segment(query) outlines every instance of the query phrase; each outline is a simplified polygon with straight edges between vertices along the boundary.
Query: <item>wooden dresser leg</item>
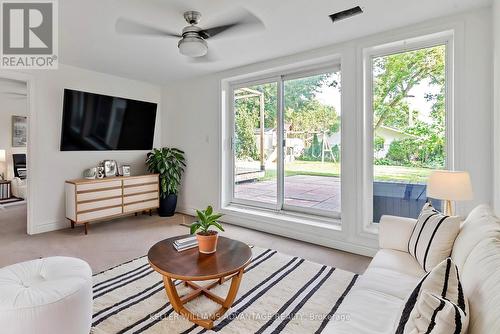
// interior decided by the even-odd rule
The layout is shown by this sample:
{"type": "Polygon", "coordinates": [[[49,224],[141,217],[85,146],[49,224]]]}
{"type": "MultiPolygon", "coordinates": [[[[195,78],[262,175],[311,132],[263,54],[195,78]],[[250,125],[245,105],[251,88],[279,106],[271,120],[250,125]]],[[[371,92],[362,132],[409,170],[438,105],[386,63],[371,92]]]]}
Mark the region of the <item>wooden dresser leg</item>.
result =
{"type": "Polygon", "coordinates": [[[70,223],[71,221],[71,229],[74,229],[75,225],[75,222],[71,220],[70,223]]]}
{"type": "Polygon", "coordinates": [[[152,210],[150,208],[149,212],[149,216],[152,216],[152,210]]]}
{"type": "Polygon", "coordinates": [[[88,223],[85,223],[84,226],[85,235],[89,234],[88,233],[88,223]]]}
{"type": "Polygon", "coordinates": [[[137,212],[134,213],[136,217],[138,214],[137,212]]]}

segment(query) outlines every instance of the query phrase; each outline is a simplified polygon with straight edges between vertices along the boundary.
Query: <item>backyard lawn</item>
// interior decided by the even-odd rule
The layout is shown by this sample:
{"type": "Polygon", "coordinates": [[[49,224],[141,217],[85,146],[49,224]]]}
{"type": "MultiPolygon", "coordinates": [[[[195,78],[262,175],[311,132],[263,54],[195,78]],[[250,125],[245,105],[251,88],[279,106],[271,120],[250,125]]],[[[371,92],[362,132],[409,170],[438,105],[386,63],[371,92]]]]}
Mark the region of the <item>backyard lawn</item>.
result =
{"type": "MultiPolygon", "coordinates": [[[[380,181],[392,181],[412,183],[426,183],[427,178],[432,170],[425,168],[419,168],[396,166],[380,166],[374,166],[375,172],[375,180],[380,181]]],[[[314,161],[295,161],[285,163],[285,172],[286,176],[302,175],[325,176],[340,176],[340,164],[338,163],[327,162],[323,163],[314,161]]],[[[261,180],[268,180],[276,177],[276,170],[266,170],[266,174],[261,180]]]]}

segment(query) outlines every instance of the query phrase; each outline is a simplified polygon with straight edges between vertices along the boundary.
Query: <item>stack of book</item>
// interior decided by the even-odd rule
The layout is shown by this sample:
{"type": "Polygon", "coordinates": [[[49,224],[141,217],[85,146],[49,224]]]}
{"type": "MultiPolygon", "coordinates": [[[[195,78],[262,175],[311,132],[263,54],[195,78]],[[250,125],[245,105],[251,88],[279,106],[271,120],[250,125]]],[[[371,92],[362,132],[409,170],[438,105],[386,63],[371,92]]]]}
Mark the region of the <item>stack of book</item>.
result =
{"type": "Polygon", "coordinates": [[[178,252],[197,247],[199,245],[195,236],[192,237],[190,237],[176,240],[173,244],[174,247],[178,252]]]}

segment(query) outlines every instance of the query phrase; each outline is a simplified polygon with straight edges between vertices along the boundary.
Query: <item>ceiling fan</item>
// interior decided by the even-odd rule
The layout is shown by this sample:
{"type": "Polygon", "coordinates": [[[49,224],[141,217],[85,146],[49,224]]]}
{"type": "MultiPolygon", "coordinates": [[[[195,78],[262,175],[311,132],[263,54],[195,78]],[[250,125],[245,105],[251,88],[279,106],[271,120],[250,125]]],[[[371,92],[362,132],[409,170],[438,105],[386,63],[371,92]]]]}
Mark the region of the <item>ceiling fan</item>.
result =
{"type": "Polygon", "coordinates": [[[242,29],[258,29],[263,27],[262,21],[250,12],[243,10],[232,16],[232,20],[210,28],[203,29],[198,26],[201,18],[201,12],[189,10],[183,13],[184,18],[189,25],[183,28],[181,33],[175,33],[162,29],[140,23],[136,21],[125,18],[119,18],[116,23],[115,28],[116,32],[122,34],[156,35],[156,36],[180,38],[178,45],[179,52],[183,55],[194,58],[198,58],[207,55],[208,49],[207,39],[227,33],[231,31],[236,32],[242,29]]]}

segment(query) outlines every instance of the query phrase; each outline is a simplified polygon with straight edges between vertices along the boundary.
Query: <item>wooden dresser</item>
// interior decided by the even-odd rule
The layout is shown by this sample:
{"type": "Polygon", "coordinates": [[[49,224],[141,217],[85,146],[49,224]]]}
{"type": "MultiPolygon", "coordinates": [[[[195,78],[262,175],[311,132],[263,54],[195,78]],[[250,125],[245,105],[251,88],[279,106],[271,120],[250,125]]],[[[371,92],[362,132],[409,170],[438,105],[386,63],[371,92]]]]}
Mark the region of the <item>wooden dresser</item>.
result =
{"type": "Polygon", "coordinates": [[[121,177],[116,177],[100,179],[82,179],[68,180],[65,185],[66,207],[66,218],[71,221],[71,227],[74,228],[75,224],[84,224],[86,235],[88,230],[88,223],[95,221],[108,219],[117,217],[122,215],[141,212],[145,210],[151,210],[159,207],[159,174],[148,174],[148,175],[121,177]]]}

